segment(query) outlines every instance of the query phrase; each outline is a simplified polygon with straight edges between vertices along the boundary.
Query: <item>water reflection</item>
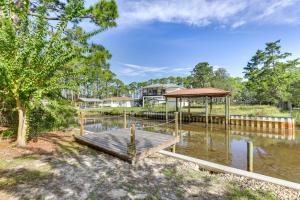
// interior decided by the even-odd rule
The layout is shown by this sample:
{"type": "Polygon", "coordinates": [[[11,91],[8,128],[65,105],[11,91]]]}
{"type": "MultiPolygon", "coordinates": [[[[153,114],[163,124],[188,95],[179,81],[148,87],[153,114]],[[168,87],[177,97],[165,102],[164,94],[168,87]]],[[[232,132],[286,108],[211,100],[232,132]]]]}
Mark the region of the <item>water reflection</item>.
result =
{"type": "MultiPolygon", "coordinates": [[[[254,145],[254,172],[272,176],[300,183],[300,132],[293,130],[270,130],[256,129],[252,127],[247,128],[241,127],[231,127],[226,131],[223,126],[214,124],[207,127],[202,123],[191,123],[189,124],[182,124],[179,134],[181,139],[176,148],[176,152],[182,154],[242,169],[246,169],[247,161],[247,141],[252,141],[254,145]]],[[[127,119],[128,127],[131,123],[135,123],[137,128],[152,131],[169,134],[174,133],[174,124],[155,126],[158,124],[164,123],[164,121],[157,121],[134,118],[127,119]]],[[[119,118],[101,119],[90,120],[86,122],[85,129],[95,132],[99,132],[111,129],[123,128],[123,120],[120,116],[119,118]]]]}

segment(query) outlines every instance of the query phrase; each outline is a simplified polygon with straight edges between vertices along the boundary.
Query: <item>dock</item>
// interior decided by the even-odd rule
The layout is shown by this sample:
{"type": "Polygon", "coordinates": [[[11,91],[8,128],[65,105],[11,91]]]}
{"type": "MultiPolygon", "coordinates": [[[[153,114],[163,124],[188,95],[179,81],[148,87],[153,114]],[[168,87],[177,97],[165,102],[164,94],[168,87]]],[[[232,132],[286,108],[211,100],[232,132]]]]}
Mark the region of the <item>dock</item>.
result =
{"type": "Polygon", "coordinates": [[[171,135],[152,132],[141,130],[135,130],[135,140],[133,141],[135,150],[133,157],[130,151],[130,147],[132,143],[130,129],[117,129],[101,132],[94,132],[84,131],[84,134],[79,136],[75,136],[75,140],[80,143],[91,147],[98,150],[109,154],[131,163],[134,163],[142,159],[161,150],[172,146],[179,142],[179,137],[171,135]]]}

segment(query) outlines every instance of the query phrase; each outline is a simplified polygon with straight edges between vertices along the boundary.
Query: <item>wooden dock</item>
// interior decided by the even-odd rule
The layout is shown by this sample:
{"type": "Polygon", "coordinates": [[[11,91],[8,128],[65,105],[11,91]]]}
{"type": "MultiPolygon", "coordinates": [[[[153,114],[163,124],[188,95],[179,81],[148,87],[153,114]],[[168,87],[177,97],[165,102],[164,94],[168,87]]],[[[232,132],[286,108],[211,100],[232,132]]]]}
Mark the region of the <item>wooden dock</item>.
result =
{"type": "Polygon", "coordinates": [[[130,136],[130,129],[116,129],[118,130],[113,130],[96,133],[92,132],[85,131],[85,134],[81,136],[75,136],[76,141],[80,143],[112,155],[117,157],[123,160],[133,163],[138,161],[154,153],[171,146],[179,142],[179,137],[165,134],[151,132],[140,130],[135,130],[135,156],[131,156],[129,152],[130,136]]]}

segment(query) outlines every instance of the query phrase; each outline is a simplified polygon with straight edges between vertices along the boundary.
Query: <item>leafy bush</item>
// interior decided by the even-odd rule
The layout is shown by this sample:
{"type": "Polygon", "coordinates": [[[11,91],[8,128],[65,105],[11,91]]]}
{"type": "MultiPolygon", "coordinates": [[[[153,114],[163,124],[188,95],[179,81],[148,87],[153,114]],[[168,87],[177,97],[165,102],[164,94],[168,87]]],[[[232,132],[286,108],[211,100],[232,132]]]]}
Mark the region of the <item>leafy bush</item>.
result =
{"type": "Polygon", "coordinates": [[[31,110],[28,115],[28,121],[29,125],[28,134],[28,139],[36,138],[37,136],[43,132],[48,131],[60,129],[72,126],[76,123],[75,118],[76,110],[72,107],[71,107],[67,101],[59,101],[61,102],[53,101],[49,101],[46,105],[42,105],[31,110]]]}
{"type": "Polygon", "coordinates": [[[16,135],[16,131],[13,129],[9,129],[5,130],[1,132],[0,131],[0,136],[1,138],[5,138],[5,139],[14,137],[16,135]]]}

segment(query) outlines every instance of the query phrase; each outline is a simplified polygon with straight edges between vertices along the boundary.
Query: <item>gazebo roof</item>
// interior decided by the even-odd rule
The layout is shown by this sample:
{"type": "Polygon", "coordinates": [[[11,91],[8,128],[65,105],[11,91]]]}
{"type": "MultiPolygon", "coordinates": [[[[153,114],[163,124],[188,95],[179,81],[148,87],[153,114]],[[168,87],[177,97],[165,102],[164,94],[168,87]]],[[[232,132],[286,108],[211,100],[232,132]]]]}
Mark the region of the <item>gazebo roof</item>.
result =
{"type": "Polygon", "coordinates": [[[230,96],[231,94],[231,92],[230,91],[226,91],[222,89],[210,87],[206,88],[200,88],[182,89],[178,90],[164,94],[165,97],[172,97],[176,98],[185,97],[206,97],[204,96],[213,97],[221,97],[230,96]]]}

